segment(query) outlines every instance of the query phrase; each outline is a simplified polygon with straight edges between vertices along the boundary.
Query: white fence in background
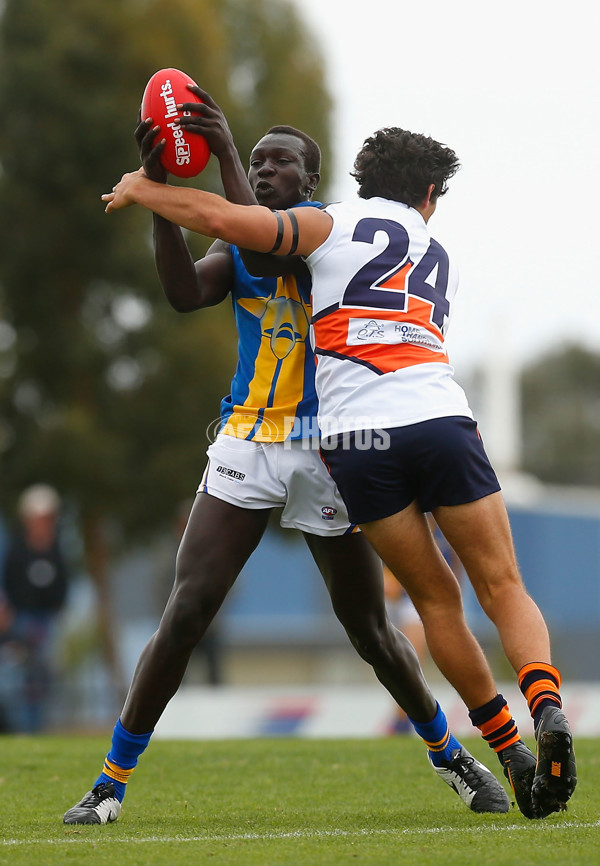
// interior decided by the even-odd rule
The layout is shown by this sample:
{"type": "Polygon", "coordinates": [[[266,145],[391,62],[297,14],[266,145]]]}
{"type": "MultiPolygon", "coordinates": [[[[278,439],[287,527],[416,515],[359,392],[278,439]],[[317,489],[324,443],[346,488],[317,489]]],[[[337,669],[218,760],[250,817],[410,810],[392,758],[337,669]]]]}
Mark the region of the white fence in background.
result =
{"type": "MultiPolygon", "coordinates": [[[[269,736],[289,736],[313,738],[341,738],[370,737],[387,735],[394,713],[393,703],[383,687],[367,686],[283,687],[183,687],[171,701],[157,727],[155,736],[164,739],[221,739],[269,736]]],[[[565,685],[562,691],[565,710],[575,736],[600,736],[600,685],[586,683],[565,685]]],[[[443,685],[433,689],[446,714],[452,731],[460,737],[478,734],[470,722],[464,705],[450,687],[443,685]]],[[[515,685],[501,685],[500,690],[506,699],[523,736],[532,737],[532,723],[524,699],[515,685]]]]}

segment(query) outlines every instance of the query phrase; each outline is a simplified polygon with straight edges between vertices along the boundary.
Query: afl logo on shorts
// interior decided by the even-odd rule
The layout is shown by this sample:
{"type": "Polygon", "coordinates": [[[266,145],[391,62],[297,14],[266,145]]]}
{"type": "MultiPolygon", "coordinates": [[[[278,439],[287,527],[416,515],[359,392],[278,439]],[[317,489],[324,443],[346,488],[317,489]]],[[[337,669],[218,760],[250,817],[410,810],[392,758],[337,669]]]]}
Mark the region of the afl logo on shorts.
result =
{"type": "Polygon", "coordinates": [[[337,509],[333,507],[329,506],[324,506],[321,510],[323,520],[333,520],[337,513],[337,509]]]}

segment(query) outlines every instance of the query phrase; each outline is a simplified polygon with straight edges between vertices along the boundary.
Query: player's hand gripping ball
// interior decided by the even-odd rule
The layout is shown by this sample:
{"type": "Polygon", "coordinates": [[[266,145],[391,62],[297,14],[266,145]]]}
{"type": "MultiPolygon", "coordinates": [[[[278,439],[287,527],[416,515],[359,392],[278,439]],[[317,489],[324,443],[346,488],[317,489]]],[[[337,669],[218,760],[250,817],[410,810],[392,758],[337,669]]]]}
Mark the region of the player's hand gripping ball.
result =
{"type": "Polygon", "coordinates": [[[175,119],[191,113],[178,111],[177,104],[194,102],[201,103],[201,99],[188,89],[186,84],[196,84],[186,73],[174,68],[166,68],[158,71],[150,78],[144,92],[141,105],[141,119],[152,118],[154,124],[161,127],[155,139],[155,144],[165,137],[166,143],[160,157],[161,163],[167,171],[178,177],[187,178],[195,176],[205,169],[210,157],[210,149],[204,137],[179,126],[175,119]]]}

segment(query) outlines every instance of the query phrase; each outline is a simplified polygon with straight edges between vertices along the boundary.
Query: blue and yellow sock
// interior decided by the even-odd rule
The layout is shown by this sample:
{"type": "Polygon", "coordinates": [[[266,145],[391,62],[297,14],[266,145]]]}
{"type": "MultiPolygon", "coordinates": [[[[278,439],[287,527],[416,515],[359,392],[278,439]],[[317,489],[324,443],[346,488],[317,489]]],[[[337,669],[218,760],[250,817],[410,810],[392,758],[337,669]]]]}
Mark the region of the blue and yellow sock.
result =
{"type": "Polygon", "coordinates": [[[116,798],[121,802],[125,795],[127,782],[137,763],[139,757],[146,748],[152,735],[153,731],[146,734],[131,734],[123,727],[119,719],[114,727],[110,750],[106,757],[104,764],[104,769],[94,784],[94,787],[100,783],[113,782],[116,798]]]}
{"type": "Polygon", "coordinates": [[[451,760],[453,751],[460,749],[461,745],[449,731],[446,716],[437,702],[437,713],[429,723],[421,723],[410,720],[416,732],[424,741],[428,748],[428,752],[431,762],[437,767],[443,766],[445,762],[451,760]]]}

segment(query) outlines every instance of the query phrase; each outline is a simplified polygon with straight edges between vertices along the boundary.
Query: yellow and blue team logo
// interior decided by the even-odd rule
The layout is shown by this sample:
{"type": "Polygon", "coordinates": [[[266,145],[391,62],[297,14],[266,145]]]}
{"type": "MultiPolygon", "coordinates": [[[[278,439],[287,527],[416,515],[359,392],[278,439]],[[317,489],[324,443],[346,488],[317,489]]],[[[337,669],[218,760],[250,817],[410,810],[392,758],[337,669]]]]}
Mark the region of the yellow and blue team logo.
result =
{"type": "MultiPolygon", "coordinates": [[[[288,284],[294,277],[280,280],[281,284],[277,289],[283,293],[273,298],[257,298],[237,301],[241,306],[259,319],[261,324],[261,335],[268,339],[270,352],[279,361],[284,361],[294,349],[296,343],[305,341],[309,333],[309,322],[307,311],[308,306],[290,297],[286,293],[290,288],[288,284]]],[[[297,294],[298,289],[291,289],[297,294]]]]}
{"type": "Polygon", "coordinates": [[[317,406],[314,378],[314,358],[309,342],[311,308],[309,279],[289,276],[277,278],[258,278],[250,276],[244,268],[236,248],[232,248],[236,273],[236,288],[232,298],[239,336],[239,359],[230,395],[222,401],[222,432],[241,438],[270,442],[305,436],[307,428],[313,433],[316,425],[298,424],[298,419],[314,419],[317,406]]]}

